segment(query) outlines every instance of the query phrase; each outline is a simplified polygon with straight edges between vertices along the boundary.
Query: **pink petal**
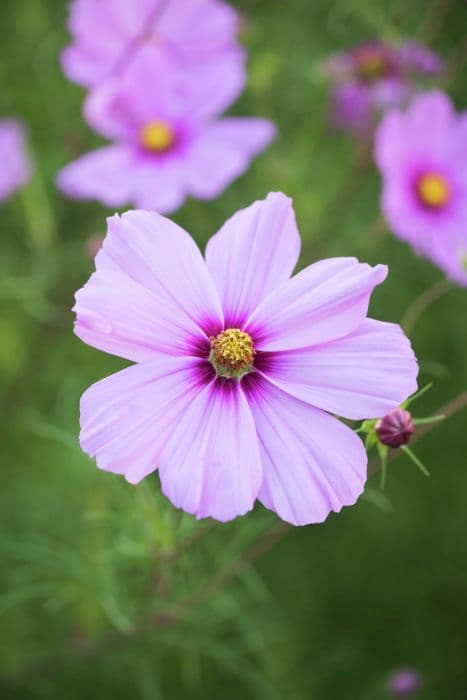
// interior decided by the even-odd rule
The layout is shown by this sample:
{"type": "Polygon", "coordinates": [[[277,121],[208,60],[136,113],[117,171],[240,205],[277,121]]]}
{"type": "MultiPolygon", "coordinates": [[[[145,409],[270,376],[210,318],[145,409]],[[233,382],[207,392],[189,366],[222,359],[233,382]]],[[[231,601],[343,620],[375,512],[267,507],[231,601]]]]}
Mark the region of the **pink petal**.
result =
{"type": "Polygon", "coordinates": [[[426,236],[418,235],[418,250],[424,254],[430,261],[439,266],[448,277],[461,286],[467,287],[467,268],[465,262],[467,258],[467,231],[460,229],[454,230],[445,235],[445,231],[441,231],[441,226],[439,231],[426,236]]]}
{"type": "Polygon", "coordinates": [[[275,385],[297,398],[327,411],[352,419],[376,418],[384,415],[401,403],[418,388],[416,380],[418,368],[410,343],[398,325],[367,319],[349,335],[325,344],[288,352],[273,353],[271,357],[266,359],[266,376],[275,385]]]}
{"type": "Polygon", "coordinates": [[[159,473],[164,494],[178,507],[201,518],[212,517],[221,521],[227,521],[245,513],[252,508],[261,484],[262,472],[258,443],[252,414],[238,382],[217,380],[206,387],[193,400],[173,427],[173,431],[166,441],[161,455],[159,473]]]}
{"type": "Polygon", "coordinates": [[[454,124],[454,113],[452,105],[449,99],[444,93],[434,91],[421,94],[413,98],[406,114],[398,110],[393,110],[384,117],[376,133],[375,140],[375,158],[379,168],[385,173],[392,172],[397,176],[401,169],[408,164],[414,163],[414,158],[423,163],[427,163],[445,160],[454,124]],[[429,128],[426,127],[429,120],[429,128]]]}
{"type": "Polygon", "coordinates": [[[407,148],[405,119],[402,113],[394,109],[383,118],[375,134],[375,160],[378,166],[381,170],[386,171],[393,169],[398,170],[406,164],[410,160],[412,155],[411,150],[407,148]]]}
{"type": "Polygon", "coordinates": [[[193,196],[202,199],[209,199],[217,197],[236,178],[247,170],[252,159],[266,147],[274,137],[275,131],[273,124],[267,120],[251,118],[227,118],[213,122],[196,135],[189,146],[186,153],[184,181],[187,189],[193,196]]]}
{"type": "Polygon", "coordinates": [[[28,182],[32,175],[33,167],[28,154],[26,144],[25,130],[21,122],[9,119],[7,120],[0,120],[0,157],[2,164],[0,171],[0,201],[6,200],[16,191],[21,188],[28,182]]]}
{"type": "Polygon", "coordinates": [[[230,6],[216,0],[131,0],[73,0],[69,25],[74,41],[62,54],[62,66],[69,78],[87,86],[93,86],[114,74],[137,51],[148,41],[157,46],[182,65],[189,67],[197,63],[213,63],[227,52],[235,50],[242,52],[236,43],[237,23],[238,15],[230,6]]]}
{"type": "Polygon", "coordinates": [[[451,129],[454,125],[455,115],[453,106],[447,95],[439,90],[418,94],[412,99],[408,112],[408,126],[406,136],[412,150],[423,156],[443,157],[446,153],[451,135],[451,129]],[[429,129],[427,129],[427,120],[429,120],[429,129]]]}
{"type": "Polygon", "coordinates": [[[203,369],[198,360],[161,356],[151,361],[135,365],[93,384],[81,398],[81,427],[80,442],[83,450],[97,461],[99,468],[124,475],[132,483],[136,483],[158,467],[161,451],[168,436],[184,412],[203,388],[205,381],[203,369]]]}
{"type": "Polygon", "coordinates": [[[210,334],[216,334],[223,325],[223,317],[216,290],[200,252],[190,236],[173,222],[153,212],[133,211],[108,219],[108,233],[101,250],[96,257],[96,272],[76,296],[76,334],[87,343],[102,350],[136,361],[146,360],[158,351],[178,354],[193,354],[210,334]]]}
{"type": "Polygon", "coordinates": [[[131,174],[134,164],[132,151],[127,146],[113,145],[101,148],[86,154],[63,168],[57,176],[57,185],[62,192],[72,198],[83,199],[95,199],[110,207],[117,207],[127,204],[131,201],[131,174]]]}
{"type": "MultiPolygon", "coordinates": [[[[180,66],[181,77],[186,84],[186,101],[189,108],[185,111],[192,121],[204,121],[216,117],[229,108],[242,92],[246,84],[245,54],[238,46],[220,53],[214,61],[198,63],[190,63],[180,66]]],[[[233,119],[224,121],[238,121],[233,119]]]]}
{"type": "Polygon", "coordinates": [[[90,90],[83,104],[83,113],[87,122],[96,132],[109,139],[136,142],[138,137],[141,125],[138,116],[124,92],[125,82],[123,75],[119,79],[109,80],[90,90]]]}
{"type": "Polygon", "coordinates": [[[112,145],[95,150],[79,158],[61,170],[58,175],[57,182],[59,189],[71,198],[82,199],[95,199],[110,207],[118,207],[130,204],[142,209],[153,209],[158,212],[166,214],[171,213],[181,206],[186,196],[183,186],[183,162],[176,151],[163,157],[146,155],[127,145],[112,145]]]}
{"type": "Polygon", "coordinates": [[[122,138],[135,140],[140,129],[151,121],[159,119],[166,120],[173,125],[186,123],[191,127],[219,114],[230,106],[244,88],[245,72],[242,55],[235,51],[223,52],[215,61],[191,65],[182,65],[170,59],[160,45],[147,43],[141,47],[126,64],[124,69],[117,77],[102,84],[92,90],[85,102],[84,111],[86,119],[95,130],[109,138],[122,138]]]}
{"type": "Polygon", "coordinates": [[[92,110],[93,104],[88,104],[86,114],[92,125],[103,133],[105,122],[116,114],[122,120],[134,125],[138,128],[156,119],[176,120],[186,110],[187,100],[190,91],[190,87],[181,70],[175,66],[157,44],[145,43],[126,63],[122,72],[108,86],[97,87],[97,96],[103,89],[104,93],[100,98],[100,114],[97,107],[92,110]]]}
{"type": "Polygon", "coordinates": [[[261,300],[270,292],[289,278],[298,260],[300,249],[300,237],[297,229],[291,200],[280,193],[270,193],[265,200],[257,202],[233,215],[209,241],[206,250],[206,261],[221,298],[227,325],[234,326],[241,325],[261,300]]]}
{"type": "Polygon", "coordinates": [[[387,266],[379,265],[373,268],[352,258],[334,258],[317,262],[298,273],[260,303],[248,320],[245,328],[255,340],[256,349],[265,351],[286,350],[324,343],[349,334],[363,321],[367,313],[370,296],[375,286],[383,281],[387,274],[387,266]]]}
{"type": "Polygon", "coordinates": [[[354,504],[365,486],[367,458],[362,442],[353,431],[333,417],[286,394],[257,375],[248,375],[246,383],[248,398],[254,418],[260,445],[261,458],[263,466],[263,483],[258,497],[266,507],[276,512],[282,519],[295,525],[303,525],[324,521],[331,511],[340,511],[343,506],[354,504]]]}
{"type": "Polygon", "coordinates": [[[74,40],[73,44],[69,46],[62,52],[61,61],[64,72],[70,79],[86,86],[92,86],[110,77],[124,59],[128,58],[137,45],[135,39],[139,36],[141,42],[143,35],[149,30],[148,21],[153,15],[157,17],[159,6],[165,5],[165,0],[91,0],[72,0],[69,24],[69,28],[74,40]]]}
{"type": "Polygon", "coordinates": [[[235,45],[238,26],[238,13],[227,3],[216,0],[189,0],[184,2],[169,2],[161,15],[160,20],[155,28],[155,32],[170,39],[178,56],[189,64],[200,61],[208,61],[213,58],[213,54],[217,57],[235,45]]]}
{"type": "Polygon", "coordinates": [[[139,209],[152,209],[162,214],[168,214],[177,210],[184,202],[186,195],[186,191],[183,185],[183,174],[184,168],[183,159],[178,153],[174,151],[161,158],[141,155],[136,158],[131,172],[127,176],[131,182],[131,201],[139,209]]]}

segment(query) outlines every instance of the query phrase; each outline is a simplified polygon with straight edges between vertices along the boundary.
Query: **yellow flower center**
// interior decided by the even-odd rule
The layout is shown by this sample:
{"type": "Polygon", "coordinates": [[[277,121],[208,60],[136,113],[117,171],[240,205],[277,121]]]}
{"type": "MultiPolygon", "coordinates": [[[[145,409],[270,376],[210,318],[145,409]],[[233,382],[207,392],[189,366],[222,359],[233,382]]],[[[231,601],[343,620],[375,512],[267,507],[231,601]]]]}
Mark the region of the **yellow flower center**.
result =
{"type": "Polygon", "coordinates": [[[248,333],[244,332],[237,328],[231,328],[221,332],[217,337],[211,337],[211,350],[210,359],[217,372],[218,376],[231,377],[240,377],[250,371],[254,362],[255,352],[252,339],[248,333]]]}
{"type": "Polygon", "coordinates": [[[356,68],[358,77],[365,81],[373,81],[388,75],[390,71],[390,66],[387,57],[380,51],[374,48],[361,48],[359,51],[355,52],[355,57],[357,66],[356,68]]]}
{"type": "Polygon", "coordinates": [[[140,143],[146,150],[158,153],[168,150],[174,144],[175,136],[174,132],[171,126],[164,121],[156,120],[147,124],[141,129],[140,136],[140,143]]]}
{"type": "Polygon", "coordinates": [[[435,173],[428,173],[420,178],[417,183],[417,193],[420,200],[423,204],[431,208],[437,209],[441,208],[447,204],[450,198],[450,189],[449,184],[444,177],[435,173]]]}

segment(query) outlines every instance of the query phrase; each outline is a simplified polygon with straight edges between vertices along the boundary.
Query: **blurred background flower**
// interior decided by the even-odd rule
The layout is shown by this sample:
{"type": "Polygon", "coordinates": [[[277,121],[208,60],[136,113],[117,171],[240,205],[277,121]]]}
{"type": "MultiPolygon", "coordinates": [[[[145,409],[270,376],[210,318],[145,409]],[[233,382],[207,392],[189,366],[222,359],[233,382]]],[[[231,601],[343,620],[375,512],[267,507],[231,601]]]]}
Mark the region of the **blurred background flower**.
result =
{"type": "Polygon", "coordinates": [[[275,127],[269,120],[250,117],[218,117],[237,96],[242,87],[242,77],[235,68],[226,73],[224,65],[215,63],[200,72],[191,68],[184,71],[165,59],[155,47],[146,44],[130,59],[117,78],[92,91],[85,104],[85,114],[89,123],[102,135],[117,140],[114,144],[89,153],[67,166],[59,173],[57,182],[62,191],[74,198],[94,198],[109,206],[132,205],[165,213],[172,212],[180,207],[188,194],[203,199],[212,199],[221,194],[228,184],[247,169],[251,159],[265,148],[274,137],[275,127]]]}
{"type": "Polygon", "coordinates": [[[0,120],[0,201],[7,199],[19,189],[21,189],[30,179],[32,172],[32,165],[27,151],[24,128],[22,124],[15,120],[7,119],[9,120],[0,120]]]}
{"type": "Polygon", "coordinates": [[[339,128],[351,130],[362,136],[371,135],[372,129],[381,115],[387,108],[401,105],[416,91],[422,87],[424,77],[438,75],[442,68],[441,59],[431,50],[417,42],[409,41],[397,45],[375,40],[358,45],[346,52],[335,54],[321,64],[322,73],[334,84],[331,93],[331,124],[339,128]]]}
{"type": "Polygon", "coordinates": [[[390,696],[395,698],[406,697],[415,697],[422,688],[423,684],[421,675],[417,670],[410,668],[402,668],[393,672],[389,677],[387,683],[387,688],[390,696]]]}
{"type": "Polygon", "coordinates": [[[62,52],[61,58],[63,69],[69,78],[89,88],[116,75],[141,47],[148,44],[154,47],[182,70],[210,66],[214,63],[221,64],[226,71],[240,69],[244,75],[245,52],[237,40],[238,15],[232,6],[220,0],[130,0],[71,0],[68,27],[74,42],[62,52]]]}
{"type": "Polygon", "coordinates": [[[457,115],[448,97],[442,92],[428,92],[414,98],[406,112],[392,111],[385,117],[377,131],[375,139],[375,158],[383,176],[382,209],[393,232],[403,240],[410,243],[416,252],[424,255],[441,268],[447,276],[463,286],[467,286],[467,112],[457,115]]]}

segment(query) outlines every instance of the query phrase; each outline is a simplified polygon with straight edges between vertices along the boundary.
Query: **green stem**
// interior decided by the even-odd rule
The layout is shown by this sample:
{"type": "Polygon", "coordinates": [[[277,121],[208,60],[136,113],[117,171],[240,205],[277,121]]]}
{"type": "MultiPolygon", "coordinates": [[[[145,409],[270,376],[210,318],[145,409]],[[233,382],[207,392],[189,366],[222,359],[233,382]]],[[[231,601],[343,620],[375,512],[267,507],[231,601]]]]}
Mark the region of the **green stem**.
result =
{"type": "Polygon", "coordinates": [[[441,421],[445,419],[447,417],[444,415],[436,415],[430,417],[413,419],[413,422],[415,426],[428,424],[441,421]]]}
{"type": "Polygon", "coordinates": [[[435,302],[454,287],[454,284],[449,280],[443,278],[434,285],[426,290],[419,296],[414,301],[408,308],[401,321],[401,325],[405,332],[409,334],[422,314],[435,302]]]}
{"type": "Polygon", "coordinates": [[[409,457],[425,476],[430,476],[429,472],[420,460],[407,445],[402,445],[400,449],[409,457]]]}
{"type": "Polygon", "coordinates": [[[56,240],[56,231],[53,211],[48,198],[46,188],[40,170],[36,169],[29,183],[20,192],[18,196],[22,207],[22,211],[26,226],[26,234],[34,251],[43,252],[51,248],[56,240]]]}

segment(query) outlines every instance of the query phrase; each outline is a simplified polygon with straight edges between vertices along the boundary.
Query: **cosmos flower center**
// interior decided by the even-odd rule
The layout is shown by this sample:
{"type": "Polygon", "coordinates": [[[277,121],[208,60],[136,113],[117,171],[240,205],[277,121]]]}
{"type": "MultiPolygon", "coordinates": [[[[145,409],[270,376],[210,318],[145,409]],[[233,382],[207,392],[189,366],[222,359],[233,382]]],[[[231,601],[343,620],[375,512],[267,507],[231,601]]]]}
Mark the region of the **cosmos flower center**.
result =
{"type": "Polygon", "coordinates": [[[444,207],[448,202],[451,194],[449,184],[444,176],[434,173],[427,173],[418,179],[416,186],[417,194],[422,204],[431,208],[436,209],[444,207]]]}
{"type": "Polygon", "coordinates": [[[149,151],[158,153],[163,152],[172,147],[175,141],[175,134],[173,129],[167,122],[159,120],[155,120],[148,123],[141,129],[140,136],[140,142],[144,149],[149,151]]]}
{"type": "Polygon", "coordinates": [[[218,376],[239,378],[251,370],[254,361],[255,353],[253,342],[249,334],[237,328],[230,328],[223,331],[215,337],[211,337],[211,351],[209,359],[216,370],[218,376]]]}
{"type": "Polygon", "coordinates": [[[387,76],[390,72],[390,65],[385,55],[376,49],[365,48],[355,52],[354,57],[356,65],[356,71],[358,76],[361,80],[371,82],[387,76]]]}

